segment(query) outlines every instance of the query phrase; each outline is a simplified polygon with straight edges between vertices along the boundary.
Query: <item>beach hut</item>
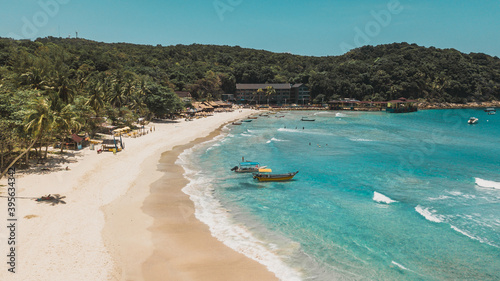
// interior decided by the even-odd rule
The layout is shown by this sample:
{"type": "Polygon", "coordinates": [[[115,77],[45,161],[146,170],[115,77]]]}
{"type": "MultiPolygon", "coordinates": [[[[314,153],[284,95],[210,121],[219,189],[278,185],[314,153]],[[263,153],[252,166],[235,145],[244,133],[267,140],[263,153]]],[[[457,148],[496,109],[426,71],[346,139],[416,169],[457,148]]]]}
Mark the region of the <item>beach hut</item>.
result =
{"type": "Polygon", "coordinates": [[[79,150],[83,148],[83,144],[84,138],[81,137],[76,134],[72,134],[68,141],[65,145],[67,146],[65,147],[71,148],[77,150],[79,150]]]}
{"type": "Polygon", "coordinates": [[[387,104],[386,112],[393,113],[403,113],[414,112],[418,110],[418,108],[416,104],[418,102],[415,100],[407,100],[406,98],[402,97],[397,100],[388,101],[387,104]]]}

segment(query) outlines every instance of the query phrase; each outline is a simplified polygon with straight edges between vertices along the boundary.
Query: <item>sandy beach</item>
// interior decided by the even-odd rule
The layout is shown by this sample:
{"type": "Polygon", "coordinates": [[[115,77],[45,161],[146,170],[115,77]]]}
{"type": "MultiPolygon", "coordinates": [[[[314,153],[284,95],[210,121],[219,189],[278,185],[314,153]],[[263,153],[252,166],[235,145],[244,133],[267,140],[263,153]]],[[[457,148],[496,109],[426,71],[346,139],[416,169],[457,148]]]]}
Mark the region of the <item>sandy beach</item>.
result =
{"type": "MultiPolygon", "coordinates": [[[[214,116],[189,122],[183,121],[176,123],[155,123],[153,132],[139,138],[124,138],[126,150],[115,155],[110,152],[99,154],[87,148],[73,154],[66,154],[68,170],[62,169],[43,174],[16,174],[17,196],[31,198],[51,194],[59,194],[62,199],[58,204],[49,204],[31,199],[17,199],[16,214],[17,218],[16,239],[16,274],[9,273],[5,261],[0,272],[0,280],[276,280],[274,274],[269,272],[266,267],[232,250],[212,236],[207,226],[197,220],[194,215],[194,205],[181,190],[186,184],[182,167],[175,165],[175,161],[181,152],[197,143],[216,136],[221,125],[244,117],[252,113],[249,109],[230,113],[219,113],[214,116]]],[[[7,231],[0,231],[1,253],[8,254],[7,231]]],[[[7,198],[0,198],[0,205],[4,206],[0,218],[7,224],[7,198]]],[[[4,185],[8,182],[4,177],[0,183],[4,185]]]]}

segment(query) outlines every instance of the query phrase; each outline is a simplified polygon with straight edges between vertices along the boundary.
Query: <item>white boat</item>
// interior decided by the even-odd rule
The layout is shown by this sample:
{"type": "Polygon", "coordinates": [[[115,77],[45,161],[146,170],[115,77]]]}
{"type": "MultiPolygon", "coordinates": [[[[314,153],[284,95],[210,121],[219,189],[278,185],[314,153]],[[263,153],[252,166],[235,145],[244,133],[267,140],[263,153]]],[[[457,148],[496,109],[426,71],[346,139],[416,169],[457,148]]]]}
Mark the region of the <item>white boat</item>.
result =
{"type": "Polygon", "coordinates": [[[487,112],[488,115],[495,115],[496,113],[496,109],[494,108],[487,108],[483,111],[487,112]]]}
{"type": "Polygon", "coordinates": [[[301,121],[315,121],[315,119],[307,117],[303,117],[302,116],[301,121]]]}
{"type": "Polygon", "coordinates": [[[468,119],[468,124],[477,124],[477,123],[479,119],[475,117],[470,117],[469,121],[468,119]]]}
{"type": "Polygon", "coordinates": [[[253,172],[267,173],[272,172],[272,170],[268,168],[266,167],[268,166],[261,166],[260,163],[256,162],[240,162],[239,165],[232,168],[231,171],[234,171],[238,173],[251,173],[249,172],[255,173],[253,172]]]}

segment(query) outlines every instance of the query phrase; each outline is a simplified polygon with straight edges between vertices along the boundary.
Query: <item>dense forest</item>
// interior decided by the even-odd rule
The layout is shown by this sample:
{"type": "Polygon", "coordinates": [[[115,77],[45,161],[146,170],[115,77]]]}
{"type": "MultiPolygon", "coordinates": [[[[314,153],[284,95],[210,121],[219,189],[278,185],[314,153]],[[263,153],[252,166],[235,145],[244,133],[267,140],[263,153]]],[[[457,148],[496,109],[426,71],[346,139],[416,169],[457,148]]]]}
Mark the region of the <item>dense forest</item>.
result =
{"type": "Polygon", "coordinates": [[[149,118],[167,116],[186,107],[173,91],[189,91],[197,101],[219,99],[223,93],[235,93],[237,83],[304,83],[310,88],[313,101],[343,98],[378,101],[403,97],[430,102],[463,102],[500,100],[500,58],[478,53],[465,54],[453,49],[427,48],[405,43],[360,47],[340,56],[318,57],[303,56],[226,46],[202,45],[152,46],[121,43],[108,44],[82,39],[65,39],[49,37],[35,40],[16,40],[0,38],[0,166],[5,168],[7,160],[21,156],[19,147],[25,147],[25,152],[35,146],[41,158],[41,147],[63,140],[72,133],[84,131],[92,134],[96,132],[103,118],[116,125],[129,125],[140,116],[149,118]]]}

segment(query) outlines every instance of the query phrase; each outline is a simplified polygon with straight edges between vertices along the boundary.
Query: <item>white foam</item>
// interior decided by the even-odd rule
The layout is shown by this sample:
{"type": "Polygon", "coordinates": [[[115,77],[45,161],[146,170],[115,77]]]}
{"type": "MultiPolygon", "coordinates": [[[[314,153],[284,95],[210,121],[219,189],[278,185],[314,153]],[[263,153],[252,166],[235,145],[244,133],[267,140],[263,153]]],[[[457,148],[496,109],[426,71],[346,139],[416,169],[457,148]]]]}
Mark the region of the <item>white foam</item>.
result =
{"type": "Polygon", "coordinates": [[[300,273],[286,265],[272,250],[265,246],[268,244],[259,240],[252,235],[251,232],[242,225],[234,224],[229,213],[214,196],[214,189],[211,180],[200,173],[189,169],[189,154],[199,146],[196,146],[192,149],[188,149],[182,153],[176,163],[182,165],[186,171],[185,176],[191,182],[181,190],[187,194],[194,203],[195,207],[195,217],[208,226],[213,236],[226,245],[234,250],[243,254],[250,258],[255,260],[264,265],[281,280],[301,280],[302,278],[300,273]]]}
{"type": "Polygon", "coordinates": [[[278,131],[283,132],[301,132],[304,130],[293,129],[283,128],[279,128],[278,131]]]}
{"type": "Polygon", "coordinates": [[[489,188],[498,189],[500,190],[500,183],[498,182],[485,180],[480,178],[475,178],[475,182],[477,186],[485,188],[489,188]]]}
{"type": "Polygon", "coordinates": [[[390,203],[398,202],[390,198],[380,193],[374,191],[373,200],[380,203],[392,204],[390,203]]]}
{"type": "Polygon", "coordinates": [[[336,117],[348,117],[348,115],[343,113],[336,113],[336,117]]]}
{"type": "Polygon", "coordinates": [[[468,199],[475,199],[476,197],[475,195],[467,194],[465,194],[459,191],[447,191],[449,194],[454,196],[461,197],[468,199]]]}
{"type": "Polygon", "coordinates": [[[244,133],[242,133],[241,136],[249,137],[253,136],[252,135],[244,133]]]}
{"type": "Polygon", "coordinates": [[[433,201],[440,200],[445,200],[450,198],[450,197],[445,195],[441,195],[438,197],[431,197],[427,199],[433,201]]]}
{"type": "Polygon", "coordinates": [[[351,141],[358,142],[372,142],[373,140],[366,139],[360,138],[350,138],[351,141]]]}
{"type": "Polygon", "coordinates": [[[401,269],[405,270],[409,270],[409,269],[398,263],[394,261],[390,262],[394,265],[395,265],[401,269]]]}
{"type": "Polygon", "coordinates": [[[440,223],[443,222],[444,218],[443,216],[436,214],[435,215],[436,211],[431,209],[432,208],[423,208],[422,206],[418,205],[415,208],[416,211],[428,220],[432,222],[440,223]]]}
{"type": "Polygon", "coordinates": [[[297,129],[281,128],[278,129],[279,132],[297,133],[312,134],[316,135],[331,136],[335,134],[330,133],[320,130],[313,130],[305,128],[306,129],[302,129],[302,127],[297,127],[297,129]]]}
{"type": "Polygon", "coordinates": [[[278,139],[273,137],[272,139],[266,142],[266,143],[277,142],[282,142],[286,140],[284,140],[278,139]]]}
{"type": "Polygon", "coordinates": [[[479,237],[476,237],[469,233],[456,227],[452,225],[450,225],[452,229],[472,239],[491,246],[498,248],[500,248],[500,246],[494,244],[489,242],[487,239],[483,239],[479,237]]]}

